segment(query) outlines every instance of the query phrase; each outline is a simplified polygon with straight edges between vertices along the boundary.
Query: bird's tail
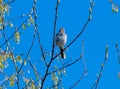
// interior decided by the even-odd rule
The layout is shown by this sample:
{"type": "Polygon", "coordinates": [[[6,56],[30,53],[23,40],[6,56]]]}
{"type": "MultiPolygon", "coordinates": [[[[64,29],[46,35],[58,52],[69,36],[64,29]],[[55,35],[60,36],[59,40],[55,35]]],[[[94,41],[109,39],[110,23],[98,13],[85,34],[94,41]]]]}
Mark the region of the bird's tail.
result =
{"type": "Polygon", "coordinates": [[[63,47],[60,47],[61,56],[64,60],[66,57],[66,55],[64,53],[63,47]]]}

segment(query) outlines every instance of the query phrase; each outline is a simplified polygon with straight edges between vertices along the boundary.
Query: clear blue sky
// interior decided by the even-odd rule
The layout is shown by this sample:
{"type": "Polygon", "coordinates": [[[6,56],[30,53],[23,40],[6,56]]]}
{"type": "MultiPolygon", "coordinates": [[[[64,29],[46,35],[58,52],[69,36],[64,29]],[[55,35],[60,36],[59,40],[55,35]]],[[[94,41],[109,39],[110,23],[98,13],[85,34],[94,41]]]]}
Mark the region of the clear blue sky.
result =
{"type": "MultiPolygon", "coordinates": [[[[118,73],[120,70],[120,66],[118,63],[118,58],[117,60],[115,45],[115,44],[117,40],[120,45],[120,27],[119,23],[120,19],[120,13],[113,13],[111,9],[111,5],[109,1],[110,0],[94,0],[95,4],[93,8],[92,20],[88,25],[85,31],[81,36],[80,38],[76,40],[74,44],[72,44],[66,52],[65,51],[67,58],[66,60],[72,57],[72,60],[78,58],[81,52],[81,45],[82,39],[84,40],[85,44],[85,56],[88,73],[87,76],[73,89],[90,89],[94,83],[96,79],[96,74],[98,74],[100,70],[102,62],[103,62],[105,54],[105,48],[107,43],[109,47],[109,57],[106,63],[104,68],[102,77],[99,84],[98,89],[120,89],[120,80],[118,77],[118,73]]],[[[59,10],[58,13],[57,27],[57,31],[58,33],[60,27],[64,27],[66,32],[68,36],[68,40],[66,45],[80,32],[87,19],[89,11],[89,0],[60,0],[59,10]]],[[[53,27],[54,25],[54,20],[55,10],[56,0],[37,0],[37,10],[38,20],[37,20],[39,32],[40,32],[41,42],[45,50],[45,51],[49,52],[51,51],[53,27]]],[[[75,81],[79,79],[83,72],[83,63],[84,62],[80,61],[79,62],[72,66],[66,69],[67,75],[68,76],[63,77],[63,85],[65,89],[68,89],[75,81]]],[[[31,8],[33,4],[32,0],[14,0],[16,1],[12,4],[11,5],[10,16],[13,17],[20,16],[18,15],[29,13],[31,8]]],[[[33,28],[31,27],[26,30],[22,35],[21,41],[21,45],[19,46],[14,46],[19,48],[18,49],[14,51],[18,53],[26,51],[26,53],[29,47],[31,42],[30,41],[32,37],[33,28]]],[[[31,62],[35,62],[40,56],[39,54],[40,52],[37,47],[38,47],[38,43],[36,39],[36,41],[32,51],[30,55],[31,59],[31,62]]],[[[14,22],[12,22],[18,26],[21,20],[20,21],[19,19],[14,22]]],[[[45,67],[41,65],[36,67],[39,69],[39,71],[45,71],[38,68],[40,67],[41,69],[45,67]]],[[[56,47],[55,46],[55,51],[59,51],[60,50],[56,47]]],[[[10,73],[13,70],[9,70],[10,73]]],[[[31,77],[35,77],[30,75],[29,75],[31,77]]]]}

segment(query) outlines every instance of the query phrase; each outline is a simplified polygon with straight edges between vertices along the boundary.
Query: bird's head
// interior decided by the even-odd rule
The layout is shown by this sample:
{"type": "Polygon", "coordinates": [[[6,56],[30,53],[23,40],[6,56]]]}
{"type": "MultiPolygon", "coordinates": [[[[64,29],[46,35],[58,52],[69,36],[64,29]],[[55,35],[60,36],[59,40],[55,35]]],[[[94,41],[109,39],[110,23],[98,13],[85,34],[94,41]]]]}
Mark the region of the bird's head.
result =
{"type": "Polygon", "coordinates": [[[59,32],[61,33],[65,33],[65,29],[64,28],[60,28],[59,32]]]}

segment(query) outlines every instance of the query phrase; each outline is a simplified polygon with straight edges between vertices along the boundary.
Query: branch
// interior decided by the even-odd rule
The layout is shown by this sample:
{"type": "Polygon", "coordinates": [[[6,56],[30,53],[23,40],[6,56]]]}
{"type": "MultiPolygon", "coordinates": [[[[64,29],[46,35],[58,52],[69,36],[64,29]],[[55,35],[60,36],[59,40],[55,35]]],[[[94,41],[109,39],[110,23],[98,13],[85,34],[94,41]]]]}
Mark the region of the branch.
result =
{"type": "Polygon", "coordinates": [[[17,83],[16,81],[18,89],[20,89],[19,79],[19,75],[17,70],[16,65],[14,61],[15,60],[13,56],[13,53],[11,52],[9,42],[7,40],[6,35],[4,29],[5,27],[3,25],[3,29],[2,32],[3,30],[3,35],[7,44],[8,50],[10,51],[13,61],[14,65],[17,75],[17,83]]]}
{"type": "Polygon", "coordinates": [[[91,89],[97,89],[100,79],[102,76],[103,70],[106,62],[108,58],[108,45],[106,45],[105,58],[102,64],[101,63],[101,68],[99,74],[98,76],[97,74],[97,78],[96,81],[93,85],[91,89]]]}
{"type": "MultiPolygon", "coordinates": [[[[14,33],[7,39],[5,40],[9,41],[12,37],[13,38],[15,33],[20,30],[20,29],[24,23],[28,21],[29,18],[28,18],[22,22],[23,23],[18,26],[20,27],[17,27],[14,33]]],[[[4,42],[0,45],[0,48],[4,46],[6,43],[6,41],[4,42]]]]}
{"type": "Polygon", "coordinates": [[[21,65],[20,70],[19,68],[18,73],[20,73],[20,71],[21,71],[24,64],[24,62],[28,57],[34,44],[34,39],[35,41],[36,34],[34,32],[33,37],[33,39],[30,47],[28,51],[26,56],[25,56],[24,60],[21,65]]]}
{"type": "Polygon", "coordinates": [[[10,4],[14,2],[16,0],[7,0],[9,1],[4,4],[10,4]]]}
{"type": "Polygon", "coordinates": [[[58,7],[60,2],[61,1],[57,0],[57,2],[55,10],[56,10],[55,15],[54,27],[53,32],[53,39],[52,48],[51,61],[54,55],[55,40],[56,30],[56,26],[58,15],[58,7]]]}
{"type": "Polygon", "coordinates": [[[47,75],[48,75],[55,72],[59,71],[65,68],[69,67],[73,65],[79,61],[80,61],[82,57],[81,56],[74,61],[66,65],[65,65],[62,67],[53,71],[48,73],[47,75]]]}
{"type": "Polygon", "coordinates": [[[34,29],[37,33],[38,41],[39,45],[42,55],[43,58],[46,66],[47,66],[47,62],[45,57],[43,49],[40,38],[40,35],[38,31],[37,20],[36,5],[36,0],[34,0],[33,11],[35,21],[34,28],[34,29]]]}
{"type": "MultiPolygon", "coordinates": [[[[92,16],[91,18],[92,14],[92,9],[94,5],[94,4],[91,0],[90,5],[89,14],[87,20],[84,25],[82,29],[76,37],[62,50],[64,51],[72,45],[82,34],[85,30],[87,26],[91,20],[92,16]]],[[[60,55],[60,51],[59,53],[55,55],[52,59],[53,60],[59,56],[60,55]]]]}
{"type": "Polygon", "coordinates": [[[48,65],[47,66],[46,72],[44,76],[41,84],[41,88],[39,89],[43,89],[43,86],[48,74],[49,69],[51,64],[52,64],[54,53],[54,49],[55,45],[54,41],[56,30],[56,26],[58,14],[58,7],[60,2],[61,1],[57,0],[56,8],[55,17],[54,27],[53,34],[53,39],[52,50],[51,59],[48,65]]]}
{"type": "Polygon", "coordinates": [[[74,87],[78,85],[78,82],[79,84],[81,80],[87,75],[88,71],[84,71],[84,72],[78,81],[69,88],[69,89],[73,89],[74,87]]]}
{"type": "MultiPolygon", "coordinates": [[[[54,43],[54,39],[56,27],[57,13],[59,2],[59,0],[58,1],[56,6],[56,10],[55,19],[54,26],[53,39],[52,52],[51,60],[50,61],[47,67],[47,69],[44,77],[43,78],[41,85],[41,88],[40,89],[44,88],[43,87],[44,81],[45,81],[48,74],[48,69],[49,71],[50,65],[51,65],[53,60],[61,54],[59,52],[55,57],[54,54],[54,48],[55,44],[54,43]],[[53,56],[54,56],[54,57],[53,58],[53,56]]],[[[94,4],[91,0],[90,5],[89,15],[88,18],[82,29],[78,35],[64,48],[64,51],[74,43],[81,35],[84,31],[88,24],[91,20],[91,17],[93,5],[94,4]]]]}
{"type": "Polygon", "coordinates": [[[118,59],[118,63],[120,64],[120,56],[118,43],[116,43],[116,51],[118,59]]]}
{"type": "Polygon", "coordinates": [[[83,60],[84,67],[84,71],[82,75],[79,80],[78,80],[68,89],[72,89],[80,83],[80,82],[87,74],[88,73],[85,60],[84,51],[84,41],[82,41],[82,54],[80,55],[83,60]]]}
{"type": "Polygon", "coordinates": [[[112,12],[114,12],[118,13],[119,11],[120,6],[111,0],[109,0],[112,5],[112,12]]]}

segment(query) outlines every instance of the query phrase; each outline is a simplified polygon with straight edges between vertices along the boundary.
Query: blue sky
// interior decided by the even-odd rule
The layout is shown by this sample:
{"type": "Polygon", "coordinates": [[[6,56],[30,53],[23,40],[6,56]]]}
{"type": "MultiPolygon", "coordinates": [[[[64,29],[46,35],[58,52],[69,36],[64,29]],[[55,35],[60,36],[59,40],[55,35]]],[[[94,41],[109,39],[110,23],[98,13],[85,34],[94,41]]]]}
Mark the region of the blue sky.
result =
{"type": "MultiPolygon", "coordinates": [[[[81,52],[81,46],[82,40],[84,40],[85,48],[84,47],[86,63],[88,72],[87,76],[73,89],[90,89],[94,83],[96,79],[96,74],[98,74],[100,70],[102,62],[103,62],[105,54],[105,48],[107,44],[109,47],[109,57],[105,65],[103,72],[103,74],[100,80],[98,87],[98,89],[120,89],[120,80],[118,77],[118,73],[120,70],[120,66],[118,63],[118,59],[117,59],[115,46],[116,40],[120,45],[120,27],[119,23],[120,19],[120,13],[113,13],[111,9],[111,3],[107,0],[94,0],[95,4],[93,8],[92,19],[90,23],[88,25],[84,32],[68,49],[65,53],[66,53],[67,59],[72,58],[71,60],[74,60],[79,57],[79,56],[81,52]]],[[[89,12],[89,0],[74,0],[76,1],[70,0],[60,0],[60,3],[58,11],[58,17],[57,24],[56,28],[58,33],[60,27],[64,27],[67,34],[68,38],[66,45],[70,43],[75,36],[80,32],[87,19],[89,12]]],[[[37,19],[39,33],[40,31],[41,42],[46,52],[51,52],[52,40],[52,36],[54,24],[54,20],[55,10],[56,0],[37,0],[37,9],[38,21],[37,19]]],[[[63,76],[63,85],[65,89],[68,89],[75,81],[79,79],[82,74],[84,70],[83,64],[82,60],[80,61],[74,65],[66,69],[67,76],[63,76]]],[[[29,13],[33,4],[33,0],[15,0],[15,2],[11,4],[11,6],[10,15],[6,18],[9,18],[19,16],[24,13],[24,14],[29,13]]],[[[14,44],[16,54],[18,54],[25,51],[26,53],[31,43],[33,30],[33,27],[31,27],[22,32],[20,45],[16,45],[13,41],[10,42],[14,44]]],[[[37,40],[36,40],[33,48],[31,54],[30,52],[31,62],[35,63],[33,62],[37,61],[40,57],[39,53],[41,53],[38,49],[38,44],[37,40]]],[[[41,74],[44,72],[43,67],[44,69],[43,63],[39,63],[42,65],[37,65],[38,71],[42,72],[41,74]]],[[[23,19],[22,20],[16,19],[18,20],[13,21],[14,24],[18,26],[23,19]]],[[[59,51],[58,47],[55,47],[55,52],[59,52],[59,51]]],[[[51,82],[46,82],[45,86],[50,83],[51,82]]],[[[29,74],[26,76],[33,77],[34,77],[34,75],[30,76],[29,74]]],[[[11,68],[8,72],[12,72],[11,68]]],[[[56,66],[58,64],[52,63],[56,66]]],[[[45,81],[48,81],[49,77],[48,79],[45,81]]],[[[9,38],[9,33],[8,36],[9,38]]]]}

